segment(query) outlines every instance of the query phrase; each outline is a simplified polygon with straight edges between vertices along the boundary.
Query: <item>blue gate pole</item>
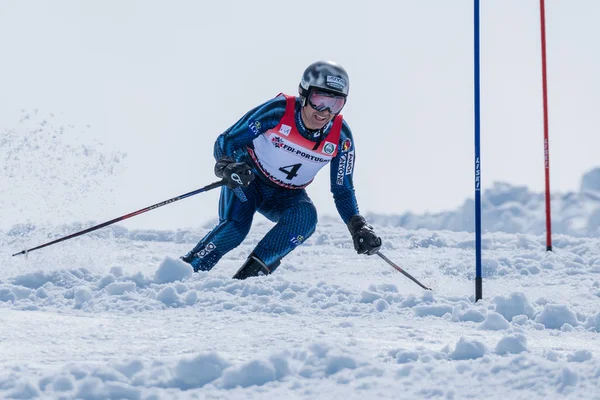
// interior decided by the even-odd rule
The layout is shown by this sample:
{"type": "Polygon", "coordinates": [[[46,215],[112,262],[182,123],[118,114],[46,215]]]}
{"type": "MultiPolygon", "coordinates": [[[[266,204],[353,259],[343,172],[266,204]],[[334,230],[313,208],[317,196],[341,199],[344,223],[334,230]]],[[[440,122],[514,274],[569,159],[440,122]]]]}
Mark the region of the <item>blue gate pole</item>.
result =
{"type": "Polygon", "coordinates": [[[479,7],[479,0],[474,0],[474,120],[475,142],[475,239],[476,261],[475,302],[482,299],[482,278],[481,245],[481,168],[480,145],[480,57],[479,16],[480,12],[479,7]]]}

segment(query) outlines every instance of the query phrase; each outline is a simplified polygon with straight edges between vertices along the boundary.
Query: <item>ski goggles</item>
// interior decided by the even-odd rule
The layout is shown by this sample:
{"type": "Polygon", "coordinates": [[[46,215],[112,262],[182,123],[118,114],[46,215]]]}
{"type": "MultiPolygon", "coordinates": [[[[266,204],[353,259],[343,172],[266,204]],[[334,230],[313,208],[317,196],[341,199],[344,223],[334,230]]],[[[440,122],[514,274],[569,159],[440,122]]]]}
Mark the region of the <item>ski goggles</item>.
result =
{"type": "Polygon", "coordinates": [[[318,111],[322,111],[329,110],[333,114],[337,114],[341,111],[344,106],[346,101],[346,97],[333,94],[321,91],[311,91],[308,100],[310,106],[314,109],[318,111]]]}

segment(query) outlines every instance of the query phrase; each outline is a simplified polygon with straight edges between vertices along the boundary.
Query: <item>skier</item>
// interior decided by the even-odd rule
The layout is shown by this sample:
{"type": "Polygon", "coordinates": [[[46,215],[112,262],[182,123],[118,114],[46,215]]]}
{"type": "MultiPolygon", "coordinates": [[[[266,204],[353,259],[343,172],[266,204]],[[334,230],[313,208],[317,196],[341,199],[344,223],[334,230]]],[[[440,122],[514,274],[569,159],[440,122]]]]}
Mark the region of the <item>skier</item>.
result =
{"type": "Polygon", "coordinates": [[[257,245],[233,278],[240,279],[273,273],[284,257],[313,234],[317,223],[317,212],[305,189],[323,166],[331,162],[331,189],[336,207],[342,219],[347,225],[353,240],[355,250],[360,254],[373,255],[380,249],[382,242],[373,229],[359,213],[352,178],[355,161],[355,151],[351,130],[340,113],[346,102],[349,90],[349,77],[341,65],[330,61],[317,61],[306,68],[299,85],[299,98],[281,94],[250,111],[231,127],[217,138],[214,148],[216,163],[214,170],[216,176],[224,180],[219,203],[219,222],[182,260],[190,264],[195,271],[208,271],[228,252],[241,244],[249,232],[256,210],[276,224],[257,245]]]}

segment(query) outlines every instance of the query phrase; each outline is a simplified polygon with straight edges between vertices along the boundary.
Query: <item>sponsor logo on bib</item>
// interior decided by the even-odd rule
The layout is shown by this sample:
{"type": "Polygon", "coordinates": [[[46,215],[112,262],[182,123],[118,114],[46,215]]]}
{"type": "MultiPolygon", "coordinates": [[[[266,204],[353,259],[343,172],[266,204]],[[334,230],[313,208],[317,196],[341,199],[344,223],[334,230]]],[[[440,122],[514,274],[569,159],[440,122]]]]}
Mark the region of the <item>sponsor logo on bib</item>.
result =
{"type": "Polygon", "coordinates": [[[330,142],[328,142],[326,141],[323,147],[323,152],[326,154],[330,155],[334,153],[336,148],[336,145],[330,142]]]}
{"type": "Polygon", "coordinates": [[[289,135],[291,131],[291,127],[287,125],[283,124],[282,124],[279,130],[279,134],[280,133],[284,135],[287,136],[289,135]]]}

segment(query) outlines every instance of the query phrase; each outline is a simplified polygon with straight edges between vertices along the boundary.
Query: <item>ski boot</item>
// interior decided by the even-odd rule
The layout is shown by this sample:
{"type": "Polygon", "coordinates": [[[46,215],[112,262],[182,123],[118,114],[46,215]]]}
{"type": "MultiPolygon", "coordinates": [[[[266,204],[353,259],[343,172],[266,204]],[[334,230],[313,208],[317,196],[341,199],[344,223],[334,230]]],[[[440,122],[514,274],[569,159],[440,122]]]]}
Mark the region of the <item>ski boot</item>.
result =
{"type": "Polygon", "coordinates": [[[253,253],[252,252],[246,261],[233,277],[235,279],[243,280],[249,277],[261,276],[270,274],[280,265],[280,261],[277,261],[271,265],[268,266],[253,253]]]}

